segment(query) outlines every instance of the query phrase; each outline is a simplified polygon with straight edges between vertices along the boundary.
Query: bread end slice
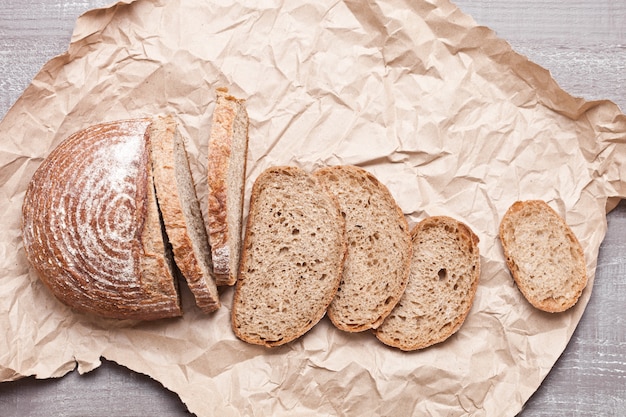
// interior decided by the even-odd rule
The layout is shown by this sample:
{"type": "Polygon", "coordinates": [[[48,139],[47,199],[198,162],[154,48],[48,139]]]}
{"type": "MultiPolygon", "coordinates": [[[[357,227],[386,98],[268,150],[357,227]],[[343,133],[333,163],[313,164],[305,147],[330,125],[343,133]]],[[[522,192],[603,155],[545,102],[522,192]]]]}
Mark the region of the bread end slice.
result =
{"type": "Polygon", "coordinates": [[[507,211],[501,220],[499,234],[507,265],[517,286],[526,299],[536,308],[548,312],[562,312],[575,305],[587,283],[586,263],[583,250],[577,238],[561,216],[542,200],[516,201],[507,211]]]}
{"type": "Polygon", "coordinates": [[[209,238],[211,243],[213,264],[217,285],[232,285],[236,282],[241,250],[242,229],[247,151],[248,147],[248,127],[249,121],[244,100],[229,95],[227,89],[217,89],[216,107],[214,111],[208,147],[208,169],[207,173],[208,195],[208,214],[207,218],[209,238]]]}
{"type": "Polygon", "coordinates": [[[471,308],[479,281],[480,271],[479,239],[467,225],[447,216],[434,216],[421,221],[412,229],[411,234],[413,249],[408,286],[399,302],[375,333],[377,338],[385,344],[406,351],[418,350],[444,341],[460,329],[471,308]]]}

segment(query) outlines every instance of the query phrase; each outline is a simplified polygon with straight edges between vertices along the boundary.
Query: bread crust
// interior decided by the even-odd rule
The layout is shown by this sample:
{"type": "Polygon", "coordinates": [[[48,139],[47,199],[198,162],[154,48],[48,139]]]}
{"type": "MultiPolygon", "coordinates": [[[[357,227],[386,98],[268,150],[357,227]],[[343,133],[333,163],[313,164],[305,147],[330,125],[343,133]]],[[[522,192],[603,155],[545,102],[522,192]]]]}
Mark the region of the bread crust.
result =
{"type": "Polygon", "coordinates": [[[248,142],[248,117],[245,107],[245,101],[229,95],[226,88],[217,89],[217,96],[208,146],[208,166],[207,173],[208,195],[208,231],[211,244],[214,270],[218,285],[233,285],[236,281],[240,255],[246,165],[248,142]],[[239,189],[232,190],[233,186],[239,189]]]}
{"type": "Polygon", "coordinates": [[[315,178],[299,168],[293,167],[270,167],[259,176],[253,186],[238,279],[236,284],[231,315],[233,331],[237,337],[246,342],[271,347],[279,346],[290,342],[305,334],[323,317],[338,288],[346,250],[343,220],[336,200],[315,178]],[[281,328],[274,327],[272,323],[278,324],[281,328]]]}
{"type": "Polygon", "coordinates": [[[467,225],[447,216],[433,216],[423,220],[411,229],[411,240],[414,248],[411,263],[411,273],[408,285],[399,303],[375,333],[376,337],[385,344],[406,351],[423,349],[446,340],[460,329],[470,311],[478,287],[480,272],[479,238],[467,225]]]}
{"type": "Polygon", "coordinates": [[[337,198],[341,210],[346,220],[346,236],[348,247],[342,278],[338,293],[328,309],[328,317],[337,328],[349,332],[358,332],[377,328],[392,310],[400,299],[407,285],[412,248],[410,240],[409,227],[404,214],[387,188],[374,175],[359,167],[348,165],[340,165],[318,169],[314,174],[337,198]]]}
{"type": "Polygon", "coordinates": [[[212,268],[210,248],[208,246],[208,238],[190,173],[183,141],[173,116],[156,117],[146,131],[146,140],[149,146],[153,162],[152,167],[157,198],[166,233],[173,250],[174,260],[195,298],[196,304],[204,313],[212,313],[221,306],[212,268]],[[187,185],[187,195],[185,195],[185,181],[187,185]],[[188,207],[187,213],[184,204],[188,207]]]}
{"type": "Polygon", "coordinates": [[[513,203],[502,218],[499,229],[499,235],[508,268],[518,288],[530,304],[542,311],[556,313],[565,311],[575,305],[587,284],[586,264],[583,249],[574,233],[562,217],[543,200],[526,200],[513,203]],[[526,252],[531,252],[532,256],[525,256],[526,252]]]}
{"type": "Polygon", "coordinates": [[[108,318],[150,320],[182,315],[176,286],[164,255],[165,249],[151,179],[147,174],[151,161],[143,138],[149,119],[136,119],[93,125],[70,136],[52,151],[36,171],[27,188],[22,210],[22,234],[26,255],[42,281],[59,300],[76,310],[108,318]]]}

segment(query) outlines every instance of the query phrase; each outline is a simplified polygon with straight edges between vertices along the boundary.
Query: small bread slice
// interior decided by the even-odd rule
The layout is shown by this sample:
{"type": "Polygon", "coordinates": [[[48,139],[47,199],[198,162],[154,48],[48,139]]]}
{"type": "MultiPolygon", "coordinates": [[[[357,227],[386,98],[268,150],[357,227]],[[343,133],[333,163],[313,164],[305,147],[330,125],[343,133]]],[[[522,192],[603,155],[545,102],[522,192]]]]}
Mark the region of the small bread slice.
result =
{"type": "Polygon", "coordinates": [[[232,309],[232,327],[236,336],[249,343],[272,347],[285,344],[305,334],[323,317],[338,288],[346,250],[344,234],[344,223],[335,200],[314,177],[297,167],[272,167],[264,171],[256,180],[253,186],[239,275],[236,285],[232,309]]]}
{"type": "Polygon", "coordinates": [[[52,151],[39,167],[28,185],[22,209],[22,231],[25,253],[41,280],[60,301],[75,310],[107,318],[145,320],[153,320],[182,315],[174,266],[163,235],[150,168],[151,163],[144,137],[150,119],[134,119],[92,125],[71,135],[52,151]]]}
{"type": "Polygon", "coordinates": [[[526,299],[536,308],[548,312],[562,312],[575,305],[587,283],[586,264],[582,247],[575,235],[561,216],[542,200],[516,201],[507,211],[501,220],[499,234],[507,264],[516,284],[526,299]]]}
{"type": "Polygon", "coordinates": [[[405,289],[408,279],[408,268],[411,257],[411,245],[408,225],[403,213],[387,188],[370,173],[359,167],[346,165],[321,168],[313,174],[337,197],[341,212],[346,221],[346,236],[348,243],[348,249],[340,287],[328,310],[328,315],[333,324],[339,329],[350,332],[358,332],[378,327],[395,306],[405,289]]]}
{"type": "Polygon", "coordinates": [[[413,249],[408,286],[398,304],[375,333],[376,337],[385,344],[406,351],[422,349],[445,340],[459,330],[472,306],[480,277],[480,258],[478,245],[479,239],[467,225],[447,216],[434,216],[421,221],[411,231],[413,249]]]}
{"type": "Polygon", "coordinates": [[[232,285],[236,282],[241,248],[246,166],[248,143],[248,129],[249,121],[245,106],[245,101],[228,95],[228,89],[218,89],[210,136],[208,146],[208,168],[207,173],[208,195],[208,230],[212,253],[214,271],[218,285],[232,285]]]}
{"type": "Polygon", "coordinates": [[[145,132],[153,163],[153,173],[158,205],[161,213],[167,236],[172,247],[175,262],[194,296],[197,306],[205,313],[213,312],[220,307],[219,295],[212,269],[211,254],[208,237],[192,177],[183,139],[172,116],[156,117],[145,132]]]}

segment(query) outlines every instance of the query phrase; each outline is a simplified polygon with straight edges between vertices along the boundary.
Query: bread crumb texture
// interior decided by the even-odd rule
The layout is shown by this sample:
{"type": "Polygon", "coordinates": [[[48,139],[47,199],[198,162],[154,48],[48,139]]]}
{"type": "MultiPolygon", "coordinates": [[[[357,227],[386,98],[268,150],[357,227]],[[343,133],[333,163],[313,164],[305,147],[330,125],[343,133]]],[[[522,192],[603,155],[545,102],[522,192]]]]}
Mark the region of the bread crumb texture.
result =
{"type": "Polygon", "coordinates": [[[377,338],[386,344],[407,351],[422,349],[445,340],[460,328],[471,308],[478,284],[480,273],[480,258],[477,237],[468,226],[454,219],[444,216],[434,216],[421,221],[412,229],[411,234],[413,248],[408,285],[398,304],[376,332],[377,338]]]}
{"type": "Polygon", "coordinates": [[[342,215],[345,219],[348,248],[340,287],[328,310],[329,317],[335,326],[343,331],[356,332],[377,328],[396,305],[405,289],[408,279],[411,245],[408,225],[402,211],[389,191],[375,176],[360,167],[341,165],[319,169],[315,174],[338,200],[342,215]]]}
{"type": "Polygon", "coordinates": [[[577,238],[561,216],[552,209],[546,202],[539,200],[517,201],[511,206],[503,217],[500,226],[500,237],[507,265],[519,289],[524,296],[534,307],[547,312],[562,312],[575,305],[587,283],[586,265],[583,250],[577,238]]]}
{"type": "Polygon", "coordinates": [[[235,334],[244,341],[269,347],[285,344],[304,334],[322,318],[338,287],[345,252],[344,225],[335,200],[325,190],[316,179],[301,169],[293,167],[273,167],[263,172],[256,180],[253,188],[240,268],[240,275],[236,285],[232,313],[232,323],[235,334]]]}

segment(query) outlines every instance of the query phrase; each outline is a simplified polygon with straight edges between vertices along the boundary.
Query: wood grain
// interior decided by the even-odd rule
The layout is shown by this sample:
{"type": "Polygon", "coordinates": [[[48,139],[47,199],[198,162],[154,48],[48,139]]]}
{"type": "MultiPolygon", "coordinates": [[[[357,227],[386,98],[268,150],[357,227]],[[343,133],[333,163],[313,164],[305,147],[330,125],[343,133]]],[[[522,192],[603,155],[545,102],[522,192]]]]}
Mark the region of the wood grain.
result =
{"type": "MultiPolygon", "coordinates": [[[[626,2],[610,0],[459,0],[455,3],[464,11],[508,41],[516,51],[549,70],[560,85],[571,94],[591,100],[610,99],[626,110],[626,2]]],[[[626,416],[626,344],[624,308],[626,297],[626,203],[621,203],[608,217],[608,233],[600,249],[594,290],[586,311],[567,349],[519,416],[547,417],[600,415],[605,416],[626,416]]],[[[111,362],[104,361],[101,367],[85,375],[73,372],[58,380],[37,380],[30,378],[0,385],[0,415],[5,416],[135,416],[146,415],[189,416],[188,412],[177,396],[146,376],[136,374],[111,362]]],[[[64,1],[60,0],[0,0],[0,116],[4,116],[46,61],[66,50],[76,18],[89,9],[109,5],[109,0],[64,1]]]]}

